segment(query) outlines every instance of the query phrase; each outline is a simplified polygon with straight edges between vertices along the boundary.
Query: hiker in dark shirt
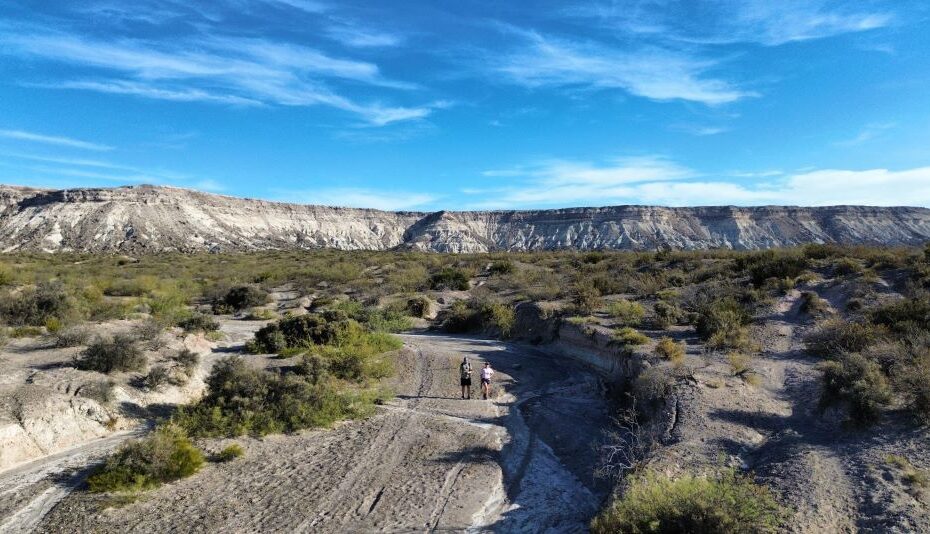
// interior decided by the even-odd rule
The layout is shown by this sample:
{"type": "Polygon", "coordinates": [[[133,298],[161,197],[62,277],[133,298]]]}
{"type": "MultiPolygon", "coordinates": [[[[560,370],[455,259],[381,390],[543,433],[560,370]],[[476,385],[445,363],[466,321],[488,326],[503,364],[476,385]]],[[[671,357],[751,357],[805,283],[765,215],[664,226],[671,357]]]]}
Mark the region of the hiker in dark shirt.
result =
{"type": "Polygon", "coordinates": [[[462,399],[470,399],[471,377],[472,367],[466,356],[460,366],[460,383],[462,390],[462,399]]]}

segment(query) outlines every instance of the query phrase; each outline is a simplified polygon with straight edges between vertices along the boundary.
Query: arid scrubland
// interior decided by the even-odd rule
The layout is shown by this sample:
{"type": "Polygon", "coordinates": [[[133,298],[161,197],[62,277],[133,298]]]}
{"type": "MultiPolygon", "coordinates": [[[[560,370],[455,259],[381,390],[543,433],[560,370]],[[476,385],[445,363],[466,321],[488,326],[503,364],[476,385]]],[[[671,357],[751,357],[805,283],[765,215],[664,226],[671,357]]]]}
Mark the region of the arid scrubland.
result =
{"type": "Polygon", "coordinates": [[[930,452],[925,426],[930,419],[930,250],[811,245],[801,248],[754,252],[553,252],[446,255],[409,252],[308,251],[202,255],[165,254],[140,256],[12,254],[0,258],[0,318],[5,326],[0,393],[5,433],[4,468],[113,432],[152,423],[156,430],[119,448],[94,470],[82,487],[111,496],[98,506],[125,504],[161,484],[193,476],[210,462],[222,469],[247,454],[234,438],[287,434],[369,416],[392,394],[389,386],[402,344],[393,333],[429,329],[509,340],[576,357],[599,369],[615,421],[590,438],[590,454],[601,458],[598,472],[611,489],[590,526],[595,532],[924,530],[930,528],[927,487],[930,452]],[[48,392],[68,397],[70,409],[49,416],[48,392]],[[226,354],[218,350],[230,330],[241,333],[242,343],[226,354]]]}

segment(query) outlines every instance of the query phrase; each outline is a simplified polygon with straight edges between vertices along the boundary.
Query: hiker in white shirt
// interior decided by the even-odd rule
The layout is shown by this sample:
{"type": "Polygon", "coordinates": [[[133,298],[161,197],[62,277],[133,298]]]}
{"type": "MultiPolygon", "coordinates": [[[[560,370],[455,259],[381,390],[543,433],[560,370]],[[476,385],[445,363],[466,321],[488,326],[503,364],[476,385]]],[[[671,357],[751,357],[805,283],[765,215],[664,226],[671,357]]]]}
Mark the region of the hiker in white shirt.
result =
{"type": "Polygon", "coordinates": [[[491,384],[491,378],[494,373],[494,371],[491,367],[489,362],[486,362],[483,369],[481,369],[480,373],[481,381],[481,385],[483,397],[486,401],[490,396],[491,384]]]}

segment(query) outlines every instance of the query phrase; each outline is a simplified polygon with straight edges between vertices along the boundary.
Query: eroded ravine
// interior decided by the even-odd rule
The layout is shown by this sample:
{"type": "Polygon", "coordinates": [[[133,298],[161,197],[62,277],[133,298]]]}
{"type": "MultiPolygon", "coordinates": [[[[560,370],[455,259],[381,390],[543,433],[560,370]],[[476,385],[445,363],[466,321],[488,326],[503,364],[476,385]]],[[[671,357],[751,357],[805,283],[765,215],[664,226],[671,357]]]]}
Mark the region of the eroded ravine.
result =
{"type": "Polygon", "coordinates": [[[566,532],[583,531],[606,493],[593,477],[593,445],[608,417],[597,376],[573,360],[547,355],[528,347],[478,339],[427,335],[404,335],[405,347],[397,359],[396,397],[367,420],[344,423],[333,429],[257,439],[241,438],[247,456],[231,464],[211,465],[193,477],[154,490],[132,505],[105,509],[95,496],[79,491],[68,494],[37,523],[37,532],[57,532],[77,528],[102,532],[200,531],[249,532],[268,531],[345,532],[446,531],[566,532]],[[493,400],[460,400],[457,365],[465,355],[478,364],[489,360],[497,370],[493,400]]]}

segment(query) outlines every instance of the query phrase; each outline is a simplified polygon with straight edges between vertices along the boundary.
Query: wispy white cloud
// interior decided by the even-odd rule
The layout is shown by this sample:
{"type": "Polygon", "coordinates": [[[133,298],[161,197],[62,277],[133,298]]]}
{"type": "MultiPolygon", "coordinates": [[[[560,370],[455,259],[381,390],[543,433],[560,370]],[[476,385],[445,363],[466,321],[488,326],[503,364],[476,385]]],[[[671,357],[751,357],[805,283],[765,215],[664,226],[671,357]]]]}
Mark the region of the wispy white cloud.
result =
{"type": "Polygon", "coordinates": [[[329,106],[358,115],[369,124],[380,126],[395,122],[421,119],[440,107],[434,104],[411,107],[359,102],[342,95],[327,86],[325,80],[348,81],[379,87],[401,90],[415,89],[416,85],[384,78],[376,64],[333,57],[308,47],[257,39],[213,37],[156,42],[133,40],[103,41],[62,33],[7,33],[0,37],[0,43],[7,45],[7,52],[119,72],[129,79],[108,77],[101,79],[67,80],[43,86],[132,95],[162,100],[210,102],[235,105],[273,104],[291,106],[329,106]]]}
{"type": "Polygon", "coordinates": [[[715,65],[714,61],[655,46],[639,46],[628,51],[591,42],[583,43],[545,36],[538,33],[516,30],[518,34],[523,36],[526,44],[516,52],[502,55],[496,52],[485,58],[496,72],[504,75],[512,81],[530,87],[573,87],[603,89],[620,89],[634,95],[660,101],[682,100],[714,105],[732,102],[751,96],[757,96],[754,92],[741,89],[726,81],[708,76],[707,71],[715,65]]]}
{"type": "Polygon", "coordinates": [[[729,128],[721,126],[713,126],[694,124],[687,124],[686,123],[669,125],[669,129],[686,133],[697,136],[711,136],[716,135],[730,131],[729,128]]]}
{"type": "Polygon", "coordinates": [[[885,132],[896,127],[897,123],[877,123],[877,124],[868,124],[853,137],[833,143],[838,146],[855,146],[863,144],[880,136],[885,132]]]}
{"type": "Polygon", "coordinates": [[[626,3],[605,3],[568,8],[563,12],[570,16],[598,20],[603,24],[630,35],[646,36],[661,41],[673,41],[709,44],[755,43],[767,46],[777,46],[795,42],[827,38],[839,35],[873,30],[891,25],[896,19],[892,11],[871,9],[864,3],[844,3],[827,0],[725,0],[696,4],[690,0],[659,0],[626,3]]]}
{"type": "Polygon", "coordinates": [[[329,206],[365,208],[396,211],[414,209],[431,203],[440,198],[432,194],[369,189],[365,188],[322,188],[317,190],[307,191],[277,191],[277,200],[329,206]]]}
{"type": "Polygon", "coordinates": [[[113,149],[112,146],[61,136],[55,136],[19,130],[11,130],[5,129],[0,131],[0,137],[31,142],[95,151],[109,151],[113,149]]]}
{"type": "Polygon", "coordinates": [[[399,46],[403,41],[401,34],[393,33],[383,32],[366,28],[347,22],[341,22],[332,25],[327,28],[326,33],[330,38],[347,46],[361,48],[388,47],[399,46]]]}
{"type": "MultiPolygon", "coordinates": [[[[567,162],[549,162],[519,170],[513,174],[523,178],[511,181],[510,185],[489,189],[473,188],[462,192],[475,198],[467,206],[471,208],[510,208],[578,205],[645,204],[677,206],[720,205],[809,205],[814,206],[848,204],[890,206],[930,206],[930,167],[899,170],[880,169],[858,170],[822,169],[785,174],[779,171],[729,173],[730,180],[707,179],[701,174],[664,158],[620,159],[609,165],[594,166],[589,163],[567,162]]],[[[490,176],[498,176],[493,170],[490,176]]]]}

